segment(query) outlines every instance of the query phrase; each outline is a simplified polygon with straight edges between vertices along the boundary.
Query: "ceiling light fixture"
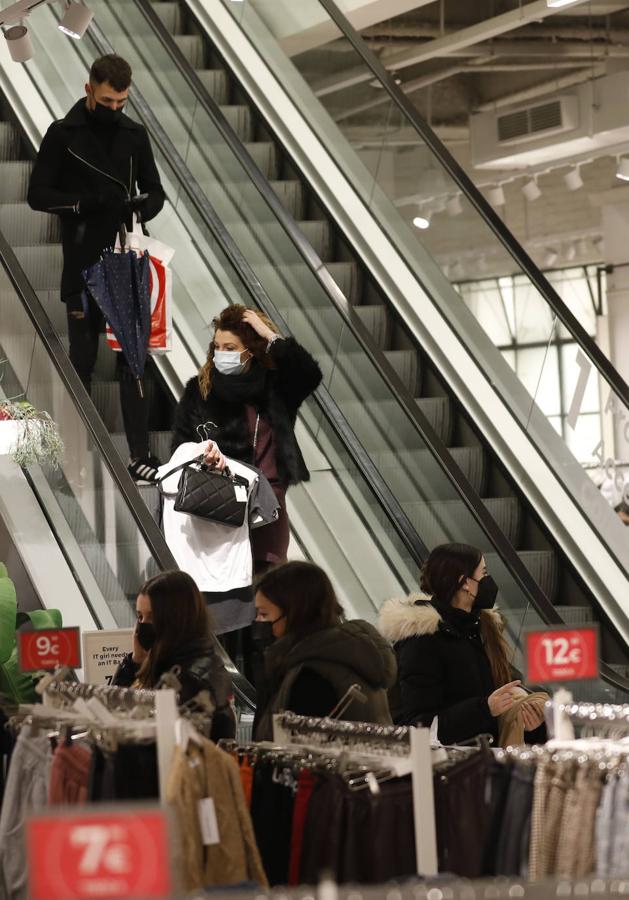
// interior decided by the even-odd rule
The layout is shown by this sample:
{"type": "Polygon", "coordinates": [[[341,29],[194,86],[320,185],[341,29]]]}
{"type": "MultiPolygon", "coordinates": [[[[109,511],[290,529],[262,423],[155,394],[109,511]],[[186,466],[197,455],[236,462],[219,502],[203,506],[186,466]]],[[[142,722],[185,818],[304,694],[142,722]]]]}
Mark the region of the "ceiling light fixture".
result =
{"type": "Polygon", "coordinates": [[[424,212],[420,210],[417,215],[413,218],[412,223],[414,226],[421,230],[425,230],[430,227],[431,219],[431,212],[424,212]]]}
{"type": "Polygon", "coordinates": [[[558,251],[551,247],[547,247],[545,252],[544,263],[544,267],[548,268],[552,267],[556,262],[558,258],[558,251]]]}
{"type": "Polygon", "coordinates": [[[575,191],[583,187],[584,183],[580,173],[580,166],[575,166],[568,171],[564,176],[564,182],[570,191],[575,191]]]}
{"type": "Polygon", "coordinates": [[[82,2],[73,2],[73,0],[68,1],[65,12],[58,26],[59,29],[67,35],[76,39],[82,38],[95,14],[82,2]]]}
{"type": "Polygon", "coordinates": [[[455,217],[461,215],[463,211],[463,207],[460,194],[455,194],[447,200],[445,207],[447,214],[451,217],[455,217]]]}
{"type": "Polygon", "coordinates": [[[525,182],[522,188],[522,192],[528,202],[533,202],[541,197],[542,192],[535,177],[533,177],[525,182]]]}
{"type": "Polygon", "coordinates": [[[15,62],[23,63],[33,58],[34,54],[33,48],[27,27],[20,22],[20,24],[12,26],[4,32],[11,59],[15,62]]]}
{"type": "Polygon", "coordinates": [[[504,206],[506,202],[503,186],[500,184],[491,188],[488,192],[488,198],[491,205],[495,208],[499,208],[504,206]]]}
{"type": "Polygon", "coordinates": [[[625,157],[621,157],[618,161],[617,169],[615,177],[623,181],[629,181],[629,158],[625,157]]]}
{"type": "Polygon", "coordinates": [[[547,8],[559,8],[569,6],[582,1],[580,0],[547,0],[547,8]]]}
{"type": "Polygon", "coordinates": [[[576,257],[577,253],[577,249],[574,243],[568,244],[564,254],[567,261],[572,262],[576,257]]]}

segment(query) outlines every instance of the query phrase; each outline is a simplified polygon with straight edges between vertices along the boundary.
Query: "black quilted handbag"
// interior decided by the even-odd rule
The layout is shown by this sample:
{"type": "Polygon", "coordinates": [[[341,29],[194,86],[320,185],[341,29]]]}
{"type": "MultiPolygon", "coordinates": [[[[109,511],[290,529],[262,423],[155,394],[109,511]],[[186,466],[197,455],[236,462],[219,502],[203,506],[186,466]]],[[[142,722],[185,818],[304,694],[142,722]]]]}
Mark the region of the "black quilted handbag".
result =
{"type": "Polygon", "coordinates": [[[248,483],[246,478],[233,474],[226,468],[221,472],[214,470],[203,464],[203,454],[196,458],[171,470],[159,480],[160,482],[177,471],[182,470],[174,506],[174,510],[231,527],[239,527],[244,523],[247,509],[248,483]]]}

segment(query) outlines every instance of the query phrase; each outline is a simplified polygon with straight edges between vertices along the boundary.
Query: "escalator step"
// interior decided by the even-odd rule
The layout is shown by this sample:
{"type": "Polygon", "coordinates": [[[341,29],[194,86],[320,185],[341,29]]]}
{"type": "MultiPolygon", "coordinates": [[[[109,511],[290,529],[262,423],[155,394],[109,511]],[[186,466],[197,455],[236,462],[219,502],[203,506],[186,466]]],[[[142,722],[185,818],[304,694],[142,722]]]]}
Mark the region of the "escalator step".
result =
{"type": "MultiPolygon", "coordinates": [[[[519,551],[518,555],[544,594],[552,603],[556,598],[559,580],[559,564],[557,556],[551,549],[547,551],[519,551]]],[[[497,558],[495,554],[490,552],[485,554],[488,570],[491,574],[497,558]]]]}
{"type": "Polygon", "coordinates": [[[256,165],[267,179],[273,179],[278,177],[278,163],[277,148],[275,144],[271,142],[250,142],[245,145],[248,152],[256,165]]]}
{"type": "Polygon", "coordinates": [[[107,556],[101,544],[81,544],[81,550],[93,574],[108,600],[108,604],[119,628],[132,626],[135,619],[135,597],[140,586],[137,582],[137,573],[142,571],[143,566],[140,558],[141,548],[137,543],[117,543],[107,547],[107,556]]]}
{"type": "Polygon", "coordinates": [[[327,263],[326,267],[341,290],[345,297],[351,305],[358,305],[361,297],[362,287],[362,273],[358,264],[353,262],[334,262],[327,263]]]}
{"type": "Polygon", "coordinates": [[[290,215],[295,219],[303,219],[305,214],[305,203],[303,186],[299,180],[274,180],[269,183],[290,215]]]}
{"type": "Polygon", "coordinates": [[[45,244],[38,246],[13,246],[14,251],[21,265],[35,290],[50,290],[56,288],[60,283],[62,267],[62,257],[61,246],[57,244],[45,244]]]}
{"type": "Polygon", "coordinates": [[[382,350],[387,346],[389,335],[389,326],[390,320],[385,306],[381,304],[375,305],[355,306],[354,311],[366,328],[377,347],[382,350]]]}
{"type": "MultiPolygon", "coordinates": [[[[458,539],[466,525],[472,522],[472,516],[463,502],[459,500],[424,502],[417,501],[403,504],[406,513],[429,549],[439,544],[458,539]]],[[[489,498],[482,501],[507,539],[516,547],[519,541],[522,517],[521,508],[516,498],[489,498]]]]}
{"type": "Polygon", "coordinates": [[[205,50],[203,38],[199,35],[178,34],[173,36],[175,42],[182,53],[193,69],[203,69],[205,65],[205,50]]]}
{"type": "Polygon", "coordinates": [[[21,153],[20,137],[18,131],[13,124],[6,122],[0,122],[0,161],[18,160],[21,153]]]}
{"type": "Polygon", "coordinates": [[[556,605],[557,612],[560,614],[564,622],[575,625],[592,623],[597,621],[592,608],[588,606],[582,607],[578,606],[556,605]]]}
{"type": "Polygon", "coordinates": [[[330,224],[327,220],[305,220],[297,223],[302,233],[317,255],[324,262],[329,262],[332,258],[333,247],[332,238],[332,232],[330,224]]]}
{"type": "Polygon", "coordinates": [[[174,35],[180,33],[183,27],[182,14],[182,8],[178,2],[168,2],[168,0],[160,0],[160,2],[154,2],[152,6],[167,30],[174,35]]]}
{"type": "Polygon", "coordinates": [[[418,356],[415,350],[392,350],[384,352],[384,355],[403,383],[406,389],[414,396],[420,391],[419,376],[419,365],[418,356]]]}
{"type": "Polygon", "coordinates": [[[253,121],[250,107],[246,105],[221,105],[221,111],[231,127],[236,133],[242,142],[252,142],[254,137],[253,132],[253,121]]]}
{"type": "Polygon", "coordinates": [[[34,211],[25,203],[9,203],[0,205],[0,229],[11,245],[24,245],[48,243],[58,243],[61,239],[60,225],[58,217],[47,213],[34,211]]]}
{"type": "MultiPolygon", "coordinates": [[[[367,425],[356,422],[355,429],[364,446],[371,451],[371,455],[391,489],[401,501],[413,490],[409,484],[409,478],[417,485],[420,491],[429,491],[434,480],[433,474],[437,471],[431,452],[426,449],[378,452],[377,448],[382,445],[382,430],[377,425],[370,439],[367,432],[367,425]]],[[[485,486],[486,476],[486,457],[483,447],[449,448],[452,458],[462,471],[476,493],[482,494],[485,486]]],[[[433,485],[431,493],[433,497],[437,490],[433,485]]]]}
{"type": "Polygon", "coordinates": [[[197,68],[196,73],[205,88],[217,104],[224,105],[228,103],[229,99],[229,79],[226,71],[222,69],[205,69],[197,68]]]}
{"type": "Polygon", "coordinates": [[[451,443],[454,423],[453,421],[451,400],[447,397],[431,397],[427,398],[416,398],[416,403],[428,420],[430,424],[442,441],[447,446],[451,443]]]}
{"type": "Polygon", "coordinates": [[[0,203],[8,203],[25,201],[27,193],[30,176],[32,169],[32,163],[27,160],[0,161],[0,203]]]}

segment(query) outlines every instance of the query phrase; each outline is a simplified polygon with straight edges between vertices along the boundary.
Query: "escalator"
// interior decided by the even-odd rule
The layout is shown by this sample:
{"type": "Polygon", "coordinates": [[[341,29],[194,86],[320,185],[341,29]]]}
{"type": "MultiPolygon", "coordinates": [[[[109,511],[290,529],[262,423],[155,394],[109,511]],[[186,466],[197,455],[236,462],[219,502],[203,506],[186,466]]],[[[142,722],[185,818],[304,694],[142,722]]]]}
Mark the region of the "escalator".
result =
{"type": "MultiPolygon", "coordinates": [[[[143,95],[142,70],[136,67],[135,111],[150,128],[170,203],[154,225],[161,238],[176,246],[181,268],[176,271],[177,343],[171,359],[159,364],[153,390],[161,393],[154,448],[166,446],[166,407],[205,355],[208,320],[229,300],[256,303],[317,354],[325,374],[325,388],[303,414],[300,437],[311,450],[312,483],[292,499],[291,516],[302,550],[331,569],[345,604],[352,613],[372,617],[379,603],[394,589],[408,590],[415,583],[416,569],[428,546],[440,539],[462,539],[482,546],[503,589],[502,601],[516,645],[524,625],[561,620],[560,611],[552,605],[523,563],[542,572],[553,551],[535,548],[517,557],[512,546],[515,535],[500,529],[478,497],[478,492],[444,447],[443,423],[433,411],[433,424],[442,430],[441,438],[425,414],[440,407],[443,416],[456,413],[455,401],[443,393],[416,404],[412,387],[418,391],[420,367],[410,338],[384,353],[365,326],[385,322],[387,311],[381,301],[361,314],[342,316],[297,253],[278,264],[267,251],[281,230],[267,208],[264,235],[243,213],[258,187],[243,180],[237,185],[208,180],[206,146],[175,130],[171,141],[164,131],[169,118],[164,109],[152,110],[143,95]],[[220,221],[208,199],[211,189],[222,206],[220,221]],[[202,278],[201,305],[193,292],[202,278]],[[243,244],[252,252],[245,260],[238,251],[243,244]],[[301,296],[292,286],[303,278],[301,296]]],[[[57,282],[59,257],[50,223],[40,223],[41,232],[28,232],[29,211],[24,210],[24,222],[11,236],[29,276],[48,302],[57,282]],[[51,240],[47,248],[40,243],[46,233],[51,240]]],[[[54,31],[45,41],[51,44],[51,55],[46,58],[43,40],[39,39],[37,66],[26,66],[34,86],[44,87],[53,115],[60,115],[77,97],[55,91],[61,57],[54,54],[54,31]]],[[[98,360],[110,405],[96,392],[94,398],[111,431],[120,430],[107,350],[98,360]]],[[[211,155],[218,166],[227,165],[229,146],[214,139],[211,155]]],[[[518,520],[518,500],[496,495],[495,517],[503,500],[511,518],[518,520]]],[[[9,160],[17,172],[28,172],[28,162],[9,160]]],[[[422,364],[424,387],[437,376],[422,364]]],[[[16,190],[7,200],[17,207],[25,192],[16,190]]],[[[71,83],[68,71],[72,60],[65,56],[63,85],[71,83]]],[[[623,688],[624,681],[606,669],[609,682],[623,688]]],[[[484,459],[483,447],[459,455],[484,459]]],[[[23,109],[18,117],[25,137],[29,132],[23,109]]],[[[6,209],[7,221],[17,222],[16,209],[6,209]]],[[[97,52],[110,49],[98,37],[97,52]]],[[[80,56],[73,63],[85,78],[80,56]]],[[[159,70],[172,81],[173,73],[163,66],[159,70]]],[[[604,696],[610,696],[610,687],[598,686],[604,696]]],[[[56,320],[60,334],[66,329],[64,321],[56,320]]],[[[123,439],[116,437],[120,452],[124,454],[123,439]]],[[[21,147],[28,157],[33,146],[21,147]]]]}
{"type": "MultiPolygon", "coordinates": [[[[219,136],[233,148],[240,144],[242,168],[267,204],[265,211],[243,176],[232,176],[232,189],[257,227],[264,223],[277,243],[276,221],[282,223],[284,242],[299,248],[302,264],[316,274],[320,285],[393,386],[397,402],[418,409],[415,421],[427,422],[456,464],[563,621],[574,624],[597,619],[604,624],[604,656],[626,674],[628,549],[625,532],[575,460],[567,437],[557,438],[542,408],[534,405],[536,386],[544,380],[546,361],[526,379],[515,375],[429,254],[436,232],[421,245],[399,215],[388,186],[365,168],[332,120],[349,118],[358,101],[344,72],[331,70],[327,86],[321,79],[321,62],[349,57],[326,47],[288,59],[263,23],[268,6],[263,2],[205,4],[137,1],[141,16],[127,15],[123,26],[117,2],[97,4],[99,20],[119,51],[138,59],[135,81],[147,92],[149,75],[155,80],[153,103],[173,140],[187,141],[187,164],[211,198],[218,194],[204,170],[202,143],[214,153],[219,136]],[[166,52],[164,67],[186,114],[164,107],[158,67],[144,69],[150,59],[166,52]],[[486,402],[468,389],[475,375],[464,356],[483,361],[486,402]],[[380,224],[380,236],[397,237],[396,257],[385,243],[368,242],[377,232],[368,221],[369,214],[380,224]],[[388,258],[400,265],[400,283],[395,283],[388,258]],[[343,207],[341,198],[349,197],[347,181],[359,197],[343,207]],[[317,90],[325,106],[318,105],[308,83],[317,90]],[[451,362],[462,349],[460,372],[451,362]],[[420,320],[431,305],[438,316],[420,320]],[[203,116],[218,124],[212,133],[203,116]],[[562,504],[551,495],[558,485],[562,504]],[[540,457],[553,471],[543,472],[540,457]]],[[[466,206],[477,211],[477,229],[492,235],[530,283],[535,302],[530,313],[548,343],[556,329],[587,357],[592,380],[599,380],[623,411],[629,398],[626,387],[575,318],[461,172],[389,79],[377,114],[387,147],[386,121],[415,128],[422,153],[415,161],[426,169],[426,156],[437,155],[432,168],[466,206]]],[[[432,503],[409,498],[407,475],[424,469],[424,457],[407,432],[404,452],[382,452],[377,428],[396,430],[391,402],[363,396],[358,404],[340,398],[339,405],[428,546],[452,537],[464,505],[457,499],[437,495],[432,503]]],[[[320,21],[334,17],[334,33],[343,35],[356,57],[353,75],[359,81],[386,82],[383,72],[332,2],[309,1],[298,8],[297,20],[317,8],[320,21]]],[[[272,296],[281,264],[265,243],[265,256],[242,224],[224,218],[272,296]]],[[[282,274],[295,285],[307,283],[287,250],[282,274]]],[[[314,322],[303,309],[286,317],[296,333],[314,322]]],[[[568,377],[574,388],[583,369],[576,355],[568,377]]],[[[209,162],[210,168],[222,177],[221,190],[226,191],[225,167],[209,162]]]]}

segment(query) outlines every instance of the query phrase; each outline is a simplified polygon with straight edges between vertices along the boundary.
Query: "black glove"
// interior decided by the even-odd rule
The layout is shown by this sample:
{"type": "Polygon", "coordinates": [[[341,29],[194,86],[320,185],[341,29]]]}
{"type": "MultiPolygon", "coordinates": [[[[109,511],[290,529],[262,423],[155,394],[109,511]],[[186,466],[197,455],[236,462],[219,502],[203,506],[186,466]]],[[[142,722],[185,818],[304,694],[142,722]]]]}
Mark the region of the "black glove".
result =
{"type": "Polygon", "coordinates": [[[125,203],[126,199],[121,190],[113,185],[110,187],[104,188],[95,193],[86,195],[79,200],[78,213],[87,215],[105,212],[115,214],[122,219],[125,212],[125,203]]]}

